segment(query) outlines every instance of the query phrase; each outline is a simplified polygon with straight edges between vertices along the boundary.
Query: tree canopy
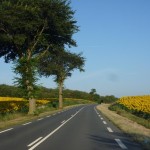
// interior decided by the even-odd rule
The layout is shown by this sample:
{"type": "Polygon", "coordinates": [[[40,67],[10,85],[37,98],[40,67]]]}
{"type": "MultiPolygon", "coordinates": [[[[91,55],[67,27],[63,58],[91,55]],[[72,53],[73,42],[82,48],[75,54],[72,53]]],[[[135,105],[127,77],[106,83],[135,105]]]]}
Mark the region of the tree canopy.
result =
{"type": "Polygon", "coordinates": [[[60,108],[62,108],[62,90],[65,79],[66,79],[71,76],[73,70],[77,69],[80,71],[84,71],[83,66],[84,68],[85,59],[80,52],[79,54],[68,52],[70,51],[66,51],[63,49],[58,50],[57,48],[57,50],[49,52],[46,54],[45,54],[46,56],[40,58],[39,61],[38,68],[40,75],[44,75],[44,76],[48,77],[52,75],[54,76],[54,81],[58,84],[59,88],[59,92],[60,108]]]}
{"type": "Polygon", "coordinates": [[[14,61],[16,62],[15,71],[20,77],[17,78],[18,85],[24,89],[27,97],[31,101],[34,97],[34,92],[36,81],[36,58],[38,57],[47,51],[51,51],[57,47],[61,47],[66,45],[70,47],[71,46],[76,46],[76,42],[73,40],[72,35],[79,30],[74,19],[74,12],[70,6],[70,2],[67,0],[15,0],[11,1],[9,0],[0,1],[0,57],[5,57],[5,62],[14,61]]]}
{"type": "Polygon", "coordinates": [[[25,0],[15,0],[13,1],[7,0],[1,1],[0,10],[0,57],[5,57],[6,62],[13,60],[19,57],[20,58],[25,55],[30,51],[30,55],[34,55],[43,51],[47,49],[50,50],[55,46],[61,45],[76,46],[76,42],[72,38],[73,34],[78,31],[78,27],[76,26],[76,22],[73,17],[74,13],[70,7],[70,3],[66,0],[29,0],[31,1],[25,0]]]}

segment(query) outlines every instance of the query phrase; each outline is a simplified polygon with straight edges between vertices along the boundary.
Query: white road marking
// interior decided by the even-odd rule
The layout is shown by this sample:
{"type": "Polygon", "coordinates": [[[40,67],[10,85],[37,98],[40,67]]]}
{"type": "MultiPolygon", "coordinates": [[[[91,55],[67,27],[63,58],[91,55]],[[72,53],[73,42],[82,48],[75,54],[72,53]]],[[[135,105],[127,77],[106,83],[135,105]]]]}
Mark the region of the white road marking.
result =
{"type": "Polygon", "coordinates": [[[34,149],[43,142],[51,136],[56,132],[69,121],[79,113],[84,107],[82,107],[75,115],[71,117],[67,120],[65,121],[67,122],[65,122],[59,126],[45,137],[46,138],[41,139],[40,141],[30,148],[27,150],[33,150],[34,149]]]}
{"type": "Polygon", "coordinates": [[[39,118],[37,121],[43,120],[45,118],[39,118]]]}
{"type": "Polygon", "coordinates": [[[102,116],[101,119],[102,120],[103,120],[102,116]]]}
{"type": "Polygon", "coordinates": [[[102,122],[105,124],[107,124],[107,122],[105,121],[102,122]]]}
{"type": "Polygon", "coordinates": [[[120,139],[115,139],[115,140],[122,149],[128,149],[122,142],[120,139]]]}
{"type": "Polygon", "coordinates": [[[28,145],[27,146],[29,147],[33,145],[37,142],[43,138],[41,137],[40,137],[28,145]]]}
{"type": "Polygon", "coordinates": [[[65,123],[66,120],[65,120],[61,122],[61,124],[65,123]]]}
{"type": "Polygon", "coordinates": [[[33,122],[29,122],[21,125],[25,125],[24,126],[32,123],[33,122]]]}
{"type": "Polygon", "coordinates": [[[99,114],[97,110],[96,111],[96,107],[94,107],[95,112],[98,114],[99,114]]]}
{"type": "Polygon", "coordinates": [[[109,127],[107,127],[107,129],[109,132],[113,132],[113,130],[109,127]]]}
{"type": "Polygon", "coordinates": [[[48,118],[51,116],[49,115],[50,116],[45,116],[48,118]]]}
{"type": "Polygon", "coordinates": [[[9,128],[11,129],[4,130],[0,132],[1,133],[2,133],[12,130],[14,128],[9,128]]]}
{"type": "Polygon", "coordinates": [[[101,117],[101,115],[97,115],[100,117],[101,117]]]}

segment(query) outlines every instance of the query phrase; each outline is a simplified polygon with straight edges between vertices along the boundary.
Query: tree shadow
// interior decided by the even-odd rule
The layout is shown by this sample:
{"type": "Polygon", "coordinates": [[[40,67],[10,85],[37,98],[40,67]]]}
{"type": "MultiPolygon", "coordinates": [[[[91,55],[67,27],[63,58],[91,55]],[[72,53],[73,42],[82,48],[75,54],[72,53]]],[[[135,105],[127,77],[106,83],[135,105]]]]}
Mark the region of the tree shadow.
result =
{"type": "Polygon", "coordinates": [[[144,150],[141,145],[141,144],[134,142],[129,136],[125,136],[124,134],[117,132],[115,133],[113,133],[109,136],[105,135],[107,134],[103,135],[93,135],[89,134],[88,137],[90,139],[94,142],[101,147],[102,146],[106,147],[110,150],[121,150],[121,148],[115,140],[116,139],[120,139],[124,145],[129,149],[127,150],[144,150]]]}

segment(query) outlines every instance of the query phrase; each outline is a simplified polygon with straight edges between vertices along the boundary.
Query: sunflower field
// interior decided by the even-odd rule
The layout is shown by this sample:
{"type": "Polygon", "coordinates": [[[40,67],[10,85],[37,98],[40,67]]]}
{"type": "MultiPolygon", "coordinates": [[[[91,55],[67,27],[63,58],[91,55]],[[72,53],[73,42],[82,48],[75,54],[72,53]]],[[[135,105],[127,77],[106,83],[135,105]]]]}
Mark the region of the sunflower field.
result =
{"type": "Polygon", "coordinates": [[[117,102],[118,105],[123,109],[127,111],[131,112],[131,113],[143,118],[148,119],[150,119],[150,95],[146,95],[144,96],[133,96],[121,97],[117,102]]]}
{"type": "MultiPolygon", "coordinates": [[[[28,111],[29,101],[25,99],[21,98],[11,97],[0,97],[0,114],[3,114],[15,112],[26,112],[28,111]]],[[[36,105],[37,107],[42,106],[49,103],[51,101],[47,100],[36,100],[36,105]]]]}

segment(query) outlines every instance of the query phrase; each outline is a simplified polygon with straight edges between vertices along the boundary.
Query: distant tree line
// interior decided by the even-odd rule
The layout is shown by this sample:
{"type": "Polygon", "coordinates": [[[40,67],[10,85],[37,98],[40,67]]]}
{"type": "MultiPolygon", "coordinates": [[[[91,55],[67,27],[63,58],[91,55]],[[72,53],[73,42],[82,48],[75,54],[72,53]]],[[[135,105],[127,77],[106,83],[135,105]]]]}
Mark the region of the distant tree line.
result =
{"type": "MultiPolygon", "coordinates": [[[[66,98],[70,98],[81,99],[90,100],[94,102],[101,103],[110,103],[114,102],[119,98],[117,98],[114,96],[113,95],[101,96],[95,92],[91,94],[92,90],[89,93],[87,92],[76,90],[64,89],[63,92],[63,97],[66,98]]],[[[0,86],[0,97],[23,97],[24,95],[20,88],[13,86],[2,84],[0,86]]],[[[50,99],[54,98],[58,99],[59,95],[58,94],[58,88],[55,89],[43,87],[44,86],[39,86],[38,88],[37,86],[36,98],[39,99],[50,99]]]]}

